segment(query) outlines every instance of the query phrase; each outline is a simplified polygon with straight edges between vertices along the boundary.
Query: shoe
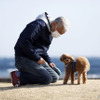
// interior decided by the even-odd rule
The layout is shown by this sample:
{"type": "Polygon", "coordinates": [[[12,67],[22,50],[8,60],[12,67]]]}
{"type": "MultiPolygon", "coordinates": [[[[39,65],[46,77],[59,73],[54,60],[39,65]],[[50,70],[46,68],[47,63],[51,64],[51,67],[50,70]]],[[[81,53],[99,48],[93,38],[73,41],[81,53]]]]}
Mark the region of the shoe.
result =
{"type": "Polygon", "coordinates": [[[16,76],[16,72],[17,72],[19,71],[14,71],[10,73],[11,77],[11,81],[14,87],[20,87],[20,80],[18,76],[16,76]]]}

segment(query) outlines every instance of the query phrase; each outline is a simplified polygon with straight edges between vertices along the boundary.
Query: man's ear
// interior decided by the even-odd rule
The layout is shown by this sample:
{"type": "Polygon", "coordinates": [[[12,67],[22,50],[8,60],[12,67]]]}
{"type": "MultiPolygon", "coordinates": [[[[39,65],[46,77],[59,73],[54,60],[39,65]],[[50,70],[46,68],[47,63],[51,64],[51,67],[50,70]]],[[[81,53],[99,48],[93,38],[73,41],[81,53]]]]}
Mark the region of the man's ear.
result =
{"type": "Polygon", "coordinates": [[[56,25],[57,23],[56,22],[52,22],[51,24],[52,28],[52,31],[53,33],[56,29],[56,25]]]}
{"type": "Polygon", "coordinates": [[[54,26],[56,26],[57,22],[53,22],[54,26]]]}

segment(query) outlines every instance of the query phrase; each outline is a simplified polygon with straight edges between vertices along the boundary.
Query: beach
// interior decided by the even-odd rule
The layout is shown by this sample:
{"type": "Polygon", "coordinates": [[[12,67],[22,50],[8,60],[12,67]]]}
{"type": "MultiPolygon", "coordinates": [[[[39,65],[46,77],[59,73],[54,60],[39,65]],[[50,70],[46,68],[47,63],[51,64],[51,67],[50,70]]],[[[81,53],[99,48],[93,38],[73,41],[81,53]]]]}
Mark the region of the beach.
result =
{"type": "Polygon", "coordinates": [[[69,80],[69,82],[68,85],[63,85],[63,80],[59,80],[58,82],[49,84],[50,85],[27,85],[20,87],[17,88],[13,87],[11,83],[4,82],[0,82],[0,100],[100,100],[100,79],[89,79],[86,84],[83,84],[77,85],[77,81],[75,81],[75,85],[71,85],[69,80]]]}

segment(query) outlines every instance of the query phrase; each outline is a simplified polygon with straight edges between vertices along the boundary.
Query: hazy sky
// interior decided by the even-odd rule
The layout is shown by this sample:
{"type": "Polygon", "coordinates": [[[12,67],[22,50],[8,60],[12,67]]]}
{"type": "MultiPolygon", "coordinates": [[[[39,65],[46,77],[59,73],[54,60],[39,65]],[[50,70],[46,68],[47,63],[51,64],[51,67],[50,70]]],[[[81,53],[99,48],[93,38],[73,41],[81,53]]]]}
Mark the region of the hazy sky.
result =
{"type": "Polygon", "coordinates": [[[100,11],[100,0],[0,0],[0,57],[13,57],[14,55],[14,46],[19,36],[19,35],[28,23],[32,21],[40,14],[45,12],[45,11],[53,18],[55,18],[59,16],[63,16],[69,19],[71,26],[70,30],[65,34],[62,36],[56,39],[54,39],[52,43],[48,52],[50,56],[59,56],[63,53],[68,53],[77,56],[100,56],[100,11]]]}

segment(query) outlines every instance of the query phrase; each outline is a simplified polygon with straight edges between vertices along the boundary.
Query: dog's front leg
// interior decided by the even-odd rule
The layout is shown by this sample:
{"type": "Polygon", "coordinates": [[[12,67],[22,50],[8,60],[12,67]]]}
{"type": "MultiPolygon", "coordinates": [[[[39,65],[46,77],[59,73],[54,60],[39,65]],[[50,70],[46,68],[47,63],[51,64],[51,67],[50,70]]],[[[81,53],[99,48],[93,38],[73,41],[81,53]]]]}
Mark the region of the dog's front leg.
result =
{"type": "Polygon", "coordinates": [[[66,71],[63,84],[67,84],[70,74],[70,72],[66,71]]]}
{"type": "Polygon", "coordinates": [[[68,79],[67,78],[69,77],[65,76],[64,79],[63,84],[67,84],[68,79]]]}

